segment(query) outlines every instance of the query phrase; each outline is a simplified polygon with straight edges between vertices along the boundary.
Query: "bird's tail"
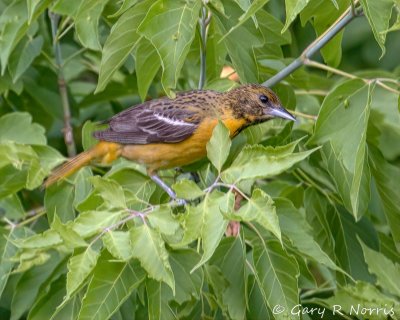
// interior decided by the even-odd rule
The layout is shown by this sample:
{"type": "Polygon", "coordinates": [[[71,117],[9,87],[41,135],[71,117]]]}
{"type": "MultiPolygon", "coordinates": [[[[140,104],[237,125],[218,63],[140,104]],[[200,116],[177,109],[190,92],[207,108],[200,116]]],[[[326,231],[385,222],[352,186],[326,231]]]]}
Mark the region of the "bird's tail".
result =
{"type": "Polygon", "coordinates": [[[121,145],[116,143],[102,141],[100,142],[90,149],[77,155],[55,169],[46,180],[43,185],[45,189],[46,188],[58,181],[69,176],[77,171],[84,166],[88,164],[93,160],[99,160],[103,163],[110,163],[119,157],[121,152],[121,145]]]}

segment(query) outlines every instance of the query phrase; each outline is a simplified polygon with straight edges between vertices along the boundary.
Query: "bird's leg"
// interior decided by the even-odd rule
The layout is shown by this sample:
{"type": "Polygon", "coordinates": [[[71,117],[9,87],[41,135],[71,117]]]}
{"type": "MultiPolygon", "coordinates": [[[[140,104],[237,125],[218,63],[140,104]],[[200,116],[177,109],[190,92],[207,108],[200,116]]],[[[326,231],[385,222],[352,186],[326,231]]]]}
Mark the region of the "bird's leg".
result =
{"type": "Polygon", "coordinates": [[[172,199],[176,201],[178,205],[185,205],[186,203],[186,201],[182,199],[177,198],[177,196],[175,192],[158,176],[156,172],[152,171],[148,171],[148,174],[152,180],[164,190],[170,197],[172,199]]]}

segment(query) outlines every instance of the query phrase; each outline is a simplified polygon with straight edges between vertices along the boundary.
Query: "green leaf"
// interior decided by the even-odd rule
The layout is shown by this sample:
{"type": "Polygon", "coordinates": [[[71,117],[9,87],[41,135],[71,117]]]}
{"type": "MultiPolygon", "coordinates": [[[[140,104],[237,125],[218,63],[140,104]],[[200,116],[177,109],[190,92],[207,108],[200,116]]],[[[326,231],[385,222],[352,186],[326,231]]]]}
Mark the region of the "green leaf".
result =
{"type": "Polygon", "coordinates": [[[89,246],[82,253],[76,254],[71,257],[68,262],[68,267],[66,287],[66,298],[64,299],[68,299],[80,288],[81,288],[85,280],[94,269],[100,253],[94,250],[89,246]]]}
{"type": "MultiPolygon", "coordinates": [[[[227,37],[222,40],[228,52],[235,70],[238,74],[242,83],[257,83],[259,79],[259,74],[258,65],[255,57],[254,48],[262,46],[264,40],[260,31],[254,25],[253,21],[248,20],[232,31],[227,37]]],[[[240,16],[244,14],[243,10],[236,4],[233,1],[231,2],[224,3],[226,15],[215,12],[214,18],[216,22],[216,26],[219,33],[223,35],[227,33],[230,29],[234,27],[240,16]]]]}
{"type": "Polygon", "coordinates": [[[75,17],[76,14],[81,5],[85,0],[56,0],[53,5],[51,9],[51,11],[52,11],[61,15],[65,15],[71,17],[75,17]]]}
{"type": "MultiPolygon", "coordinates": [[[[55,311],[57,306],[62,302],[63,297],[65,294],[65,276],[61,276],[51,283],[47,291],[39,296],[30,310],[28,314],[27,319],[31,320],[35,320],[50,319],[49,316],[55,311]]],[[[76,317],[78,313],[74,314],[73,310],[71,310],[71,319],[77,318],[76,317]]]]}
{"type": "Polygon", "coordinates": [[[123,231],[108,231],[102,238],[103,243],[107,250],[117,259],[124,261],[128,261],[132,256],[132,246],[129,232],[123,231]]]}
{"type": "MultiPolygon", "coordinates": [[[[318,36],[322,35],[326,31],[329,26],[331,26],[348,7],[350,3],[346,0],[338,0],[338,2],[334,1],[330,3],[323,1],[311,1],[300,14],[302,25],[305,25],[308,21],[312,24],[318,36]]],[[[343,30],[336,35],[321,49],[321,53],[326,63],[334,67],[338,66],[342,57],[342,46],[343,30]]]]}
{"type": "Polygon", "coordinates": [[[346,313],[351,316],[355,317],[366,316],[370,319],[378,320],[386,318],[387,314],[397,315],[400,312],[398,302],[394,299],[382,293],[375,287],[371,284],[366,282],[357,281],[354,285],[349,285],[342,287],[336,291],[334,296],[324,300],[317,300],[316,303],[320,302],[328,308],[332,308],[332,306],[336,306],[336,312],[332,315],[340,315],[346,313]],[[370,314],[367,308],[362,315],[362,307],[366,308],[370,307],[372,312],[370,314]]]}
{"type": "Polygon", "coordinates": [[[28,8],[26,1],[16,0],[9,2],[8,6],[3,10],[0,16],[0,31],[1,29],[0,53],[1,75],[4,76],[10,55],[19,42],[24,36],[30,27],[30,22],[38,18],[43,11],[47,8],[50,0],[38,2],[33,6],[29,6],[32,12],[29,12],[29,22],[28,19],[28,8]]]}
{"type": "Polygon", "coordinates": [[[387,162],[382,156],[379,151],[371,147],[369,153],[370,159],[370,166],[379,195],[381,204],[385,215],[393,238],[396,244],[400,244],[400,200],[397,194],[397,182],[400,181],[400,168],[387,162]]]}
{"type": "Polygon", "coordinates": [[[291,314],[290,311],[293,307],[298,304],[299,299],[298,292],[298,283],[297,279],[299,275],[299,268],[297,262],[292,256],[287,254],[282,248],[280,243],[275,240],[267,240],[263,246],[259,245],[255,246],[253,252],[254,265],[256,273],[255,275],[263,296],[264,300],[268,305],[271,310],[278,305],[284,307],[284,312],[280,314],[275,314],[275,319],[300,319],[295,314],[291,314]]]}
{"type": "Polygon", "coordinates": [[[247,318],[255,317],[253,319],[273,319],[271,312],[268,308],[268,306],[264,300],[262,293],[258,284],[253,275],[250,274],[248,284],[248,307],[247,318]]]}
{"type": "Polygon", "coordinates": [[[370,197],[370,189],[369,185],[370,177],[370,172],[366,157],[366,135],[371,103],[371,97],[374,88],[373,85],[369,85],[360,80],[349,80],[335,88],[325,99],[320,111],[316,125],[314,134],[309,142],[314,143],[324,144],[322,151],[323,159],[332,178],[335,182],[339,193],[347,209],[352,212],[355,218],[359,219],[366,211],[370,197]],[[336,123],[340,123],[340,128],[337,127],[336,123]]]}
{"type": "MultiPolygon", "coordinates": [[[[354,279],[370,282],[374,281],[369,273],[362,253],[362,249],[357,238],[361,238],[364,243],[371,247],[376,248],[378,247],[378,240],[376,231],[371,223],[366,218],[362,218],[359,222],[355,222],[353,217],[346,211],[342,208],[329,207],[329,209],[326,214],[330,229],[335,241],[335,247],[336,263],[354,279]]],[[[341,274],[337,274],[337,281],[342,284],[346,284],[349,282],[346,278],[342,278],[341,274]]]]}
{"type": "Polygon", "coordinates": [[[174,300],[180,305],[187,301],[193,300],[191,298],[199,299],[201,294],[201,290],[203,283],[204,279],[203,270],[200,268],[195,271],[192,274],[191,271],[200,258],[199,254],[195,251],[191,249],[180,249],[178,250],[173,250],[170,254],[170,261],[172,270],[174,274],[175,284],[176,290],[174,300]]]}
{"type": "Polygon", "coordinates": [[[360,241],[364,255],[366,263],[368,264],[368,269],[370,273],[376,275],[377,279],[377,283],[380,287],[394,295],[400,298],[400,285],[398,281],[394,281],[394,279],[399,279],[400,275],[400,265],[392,261],[385,256],[381,253],[373,250],[360,241]]]}
{"type": "Polygon", "coordinates": [[[10,54],[17,44],[22,38],[24,34],[28,28],[28,12],[27,7],[25,1],[12,1],[5,9],[0,16],[0,30],[2,30],[1,36],[2,40],[0,43],[0,53],[1,75],[4,76],[10,54]]]}
{"type": "Polygon", "coordinates": [[[245,204],[241,206],[239,210],[232,213],[228,215],[229,219],[238,219],[241,221],[255,221],[259,223],[262,227],[271,232],[281,241],[281,232],[274,202],[270,196],[260,189],[254,189],[252,196],[245,204]]]}
{"type": "Polygon", "coordinates": [[[218,28],[215,23],[211,22],[208,27],[207,40],[206,46],[207,50],[206,55],[206,76],[207,80],[205,86],[205,88],[223,92],[227,91],[235,87],[237,83],[228,79],[221,79],[220,76],[224,66],[227,52],[226,48],[224,43],[219,41],[223,36],[218,28]]]}
{"type": "Polygon", "coordinates": [[[52,149],[46,146],[30,146],[22,144],[18,144],[11,142],[0,143],[0,153],[4,155],[0,160],[0,172],[4,182],[0,187],[0,197],[16,192],[25,187],[31,190],[39,186],[42,182],[45,176],[49,174],[52,163],[57,163],[60,159],[59,153],[52,149]],[[43,155],[43,160],[39,157],[43,155]],[[41,151],[38,153],[33,150],[41,151]],[[53,155],[55,158],[51,159],[53,155]]]}
{"type": "Polygon", "coordinates": [[[51,229],[56,231],[61,237],[63,241],[67,248],[86,247],[87,245],[86,241],[81,237],[72,229],[67,225],[62,224],[62,223],[56,214],[54,217],[53,221],[51,225],[51,229]]]}
{"type": "Polygon", "coordinates": [[[80,320],[94,319],[99,320],[108,320],[116,312],[126,299],[131,295],[132,291],[140,285],[144,281],[146,274],[137,261],[125,262],[118,262],[110,261],[111,257],[104,253],[100,258],[94,270],[93,276],[91,280],[84,298],[83,297],[82,306],[78,318],[80,320]]]}
{"type": "Polygon", "coordinates": [[[248,147],[249,148],[244,148],[229,168],[223,171],[221,175],[223,181],[227,183],[236,183],[248,179],[270,178],[288,170],[297,163],[303,160],[318,149],[318,148],[296,153],[291,153],[283,152],[280,154],[275,154],[275,152],[267,148],[263,150],[261,154],[257,151],[254,155],[254,148],[248,147]]]}
{"type": "Polygon", "coordinates": [[[224,6],[222,2],[222,0],[210,0],[209,3],[219,12],[225,15],[224,6]]]}
{"type": "Polygon", "coordinates": [[[282,31],[283,32],[287,30],[290,25],[295,19],[300,12],[305,8],[310,1],[311,0],[285,0],[286,19],[284,27],[282,31]]]}
{"type": "MultiPolygon", "coordinates": [[[[148,202],[156,187],[154,183],[150,178],[150,177],[142,173],[137,170],[138,167],[132,168],[122,166],[122,168],[114,168],[117,170],[112,170],[107,173],[106,177],[110,179],[115,180],[118,184],[122,186],[125,191],[128,190],[133,196],[138,198],[144,201],[148,202]]],[[[132,162],[125,162],[125,164],[130,164],[131,166],[132,162]]]]}
{"type": "Polygon", "coordinates": [[[207,149],[207,156],[216,169],[220,172],[229,154],[230,149],[231,145],[230,132],[228,128],[220,121],[215,127],[213,131],[212,135],[206,147],[207,149]]]}
{"type": "Polygon", "coordinates": [[[142,100],[142,101],[146,100],[147,93],[152,82],[157,73],[161,66],[160,58],[156,50],[150,41],[149,42],[146,38],[142,38],[139,43],[137,47],[135,56],[136,60],[136,65],[135,63],[139,94],[142,100]]]}
{"type": "Polygon", "coordinates": [[[195,35],[195,28],[199,17],[199,13],[201,6],[201,1],[197,0],[178,1],[170,0],[157,0],[151,7],[147,13],[145,18],[140,25],[138,29],[139,33],[147,38],[153,45],[156,49],[160,57],[163,70],[162,79],[162,84],[164,89],[168,96],[172,96],[172,91],[175,87],[186,56],[188,52],[195,35]]]}
{"type": "Polygon", "coordinates": [[[5,115],[0,118],[0,143],[8,141],[12,141],[23,144],[45,145],[46,143],[45,131],[43,127],[35,123],[32,123],[32,117],[29,113],[23,112],[13,112],[5,115]]]}
{"type": "Polygon", "coordinates": [[[73,204],[73,193],[74,185],[67,183],[58,184],[46,188],[44,200],[44,204],[49,222],[53,221],[56,215],[64,223],[70,220],[74,219],[75,215],[73,204]]]}
{"type": "Polygon", "coordinates": [[[32,21],[32,20],[35,9],[37,6],[41,1],[42,0],[27,0],[28,18],[29,16],[29,25],[32,21]]]}
{"type": "Polygon", "coordinates": [[[99,36],[98,27],[99,19],[104,8],[108,1],[109,0],[89,0],[87,1],[83,1],[80,6],[75,17],[75,26],[78,37],[84,47],[94,50],[100,50],[101,46],[99,40],[99,36]]]}
{"type": "Polygon", "coordinates": [[[29,249],[39,249],[52,247],[61,244],[63,241],[60,235],[54,230],[49,229],[41,233],[32,235],[32,236],[15,241],[16,246],[20,248],[29,249]]]}
{"type": "Polygon", "coordinates": [[[291,43],[291,35],[289,31],[283,32],[282,34],[283,25],[281,21],[276,17],[265,10],[259,10],[256,15],[260,30],[264,38],[265,42],[264,46],[260,49],[263,53],[267,50],[272,47],[285,45],[291,43]]]}
{"type": "Polygon", "coordinates": [[[219,192],[215,191],[210,194],[207,194],[203,201],[196,207],[191,210],[186,220],[193,219],[186,227],[185,233],[190,233],[196,237],[199,236],[202,242],[203,254],[201,259],[192,270],[192,272],[207,262],[213,254],[222,238],[227,226],[227,221],[224,220],[220,210],[221,204],[223,204],[227,197],[227,194],[223,194],[219,192]],[[198,215],[194,220],[193,215],[198,215]]]}
{"type": "Polygon", "coordinates": [[[125,12],[127,10],[133,6],[139,1],[137,0],[124,0],[122,4],[118,10],[113,14],[108,17],[110,18],[114,18],[119,16],[125,12]]]}
{"type": "Polygon", "coordinates": [[[367,139],[368,143],[372,144],[379,148],[383,155],[388,160],[393,160],[400,156],[400,146],[398,142],[400,139],[400,113],[398,108],[399,104],[399,95],[378,86],[379,87],[375,87],[373,97],[372,95],[370,120],[368,124],[367,139]],[[383,104],[388,107],[383,108],[383,104]]]}
{"type": "Polygon", "coordinates": [[[14,220],[18,220],[23,218],[27,215],[26,214],[19,197],[17,194],[11,194],[10,196],[0,199],[0,211],[7,219],[14,220]]]}
{"type": "Polygon", "coordinates": [[[328,210],[328,204],[327,199],[323,197],[313,188],[309,188],[305,191],[304,198],[304,208],[306,208],[306,218],[308,222],[312,229],[312,234],[316,242],[320,245],[322,250],[331,257],[334,257],[334,239],[331,233],[329,225],[327,218],[328,210]]]}
{"type": "Polygon", "coordinates": [[[204,193],[199,187],[193,180],[183,179],[172,185],[172,189],[176,192],[178,198],[184,199],[191,200],[198,198],[204,195],[204,193]]]}
{"type": "Polygon", "coordinates": [[[228,285],[222,293],[222,298],[224,305],[226,305],[229,315],[231,319],[244,319],[246,311],[246,283],[247,277],[245,272],[246,268],[245,246],[240,237],[233,238],[233,236],[222,240],[209,263],[211,263],[219,267],[226,280],[228,281],[228,285]]]}
{"type": "Polygon", "coordinates": [[[119,17],[118,21],[114,24],[102,50],[102,56],[99,75],[98,84],[95,92],[97,93],[103,90],[111,79],[114,74],[125,61],[139,41],[141,37],[137,32],[137,28],[145,16],[149,6],[154,1],[150,0],[146,0],[129,9],[119,17]]]}
{"type": "Polygon", "coordinates": [[[23,274],[19,280],[12,298],[11,309],[11,320],[18,320],[31,307],[40,291],[42,284],[45,288],[47,282],[52,275],[54,271],[59,264],[61,260],[59,256],[53,254],[53,257],[47,261],[47,263],[34,267],[23,274]]]}
{"type": "Polygon", "coordinates": [[[107,210],[105,211],[87,211],[80,214],[74,221],[69,223],[68,226],[80,235],[81,237],[86,238],[92,236],[97,233],[104,230],[104,228],[107,228],[118,222],[121,218],[122,215],[126,213],[125,210],[119,211],[115,211],[107,210]]]}
{"type": "Polygon", "coordinates": [[[254,0],[248,8],[244,9],[245,12],[239,17],[238,22],[234,27],[232,27],[224,37],[228,36],[229,34],[240,26],[247,21],[250,17],[254,16],[257,11],[263,8],[263,6],[270,0],[254,0]]]}
{"type": "Polygon", "coordinates": [[[132,247],[132,255],[139,260],[142,266],[147,272],[150,277],[156,280],[165,282],[174,291],[175,289],[174,276],[168,260],[168,254],[164,242],[159,233],[151,229],[146,224],[141,226],[132,228],[130,232],[132,247]]]}
{"type": "Polygon", "coordinates": [[[381,232],[379,234],[379,240],[380,246],[379,248],[381,253],[394,262],[400,264],[400,255],[399,255],[394,241],[392,237],[381,232]]]}
{"type": "Polygon", "coordinates": [[[385,53],[386,49],[385,50],[386,32],[388,29],[392,11],[393,4],[393,0],[383,0],[379,1],[369,0],[361,0],[361,5],[371,27],[376,40],[378,43],[382,51],[382,57],[385,53]]]}
{"type": "Polygon", "coordinates": [[[2,236],[0,249],[1,254],[0,265],[0,296],[2,296],[4,290],[15,262],[9,260],[16,254],[18,249],[14,242],[17,239],[23,238],[27,237],[30,232],[29,229],[21,228],[14,228],[10,230],[6,230],[2,227],[0,230],[1,231],[0,236],[2,236]]]}
{"type": "Polygon", "coordinates": [[[218,267],[214,265],[206,264],[204,267],[206,279],[206,283],[212,288],[213,296],[208,299],[208,303],[215,308],[219,307],[223,310],[226,315],[227,309],[223,302],[222,296],[224,292],[228,285],[228,283],[224,277],[222,273],[218,267]]]}
{"type": "Polygon", "coordinates": [[[305,219],[297,209],[293,205],[290,201],[283,198],[280,198],[275,201],[282,231],[283,234],[288,237],[290,241],[297,249],[301,255],[318,263],[320,263],[334,270],[343,271],[340,267],[338,267],[328,254],[324,252],[319,244],[315,240],[313,236],[313,231],[305,219]]]}
{"type": "Polygon", "coordinates": [[[167,319],[165,320],[174,319],[179,319],[173,309],[169,306],[168,301],[173,298],[171,291],[164,283],[156,281],[152,279],[148,279],[146,282],[147,302],[148,308],[148,319],[167,319]]]}
{"type": "Polygon", "coordinates": [[[91,180],[95,188],[95,189],[108,205],[112,208],[116,208],[123,209],[127,208],[126,200],[124,194],[122,187],[116,182],[112,180],[104,178],[100,178],[99,176],[93,176],[91,180]]]}
{"type": "Polygon", "coordinates": [[[54,221],[54,216],[57,215],[63,223],[65,223],[75,218],[75,212],[74,207],[84,199],[86,198],[90,191],[90,187],[88,179],[92,176],[90,169],[86,168],[81,170],[73,176],[66,181],[68,182],[53,185],[46,189],[44,200],[44,204],[48,220],[50,222],[54,221]]]}
{"type": "Polygon", "coordinates": [[[85,151],[86,151],[98,143],[98,140],[93,137],[93,132],[100,129],[98,124],[89,120],[90,121],[86,121],[82,128],[82,145],[85,151]]]}
{"type": "Polygon", "coordinates": [[[43,37],[39,35],[35,38],[26,38],[26,40],[20,43],[17,48],[10,57],[9,64],[8,68],[11,75],[14,83],[18,80],[21,76],[29,67],[35,59],[37,57],[40,55],[44,41],[43,37]]]}
{"type": "Polygon", "coordinates": [[[34,162],[37,168],[39,160],[37,156],[29,146],[17,145],[13,143],[4,143],[0,145],[0,152],[3,156],[0,160],[0,174],[2,178],[2,182],[0,185],[0,198],[5,197],[17,192],[21,189],[25,187],[31,163],[34,162]]]}
{"type": "MultiPolygon", "coordinates": [[[[81,308],[82,298],[83,296],[79,295],[75,295],[75,296],[68,300],[63,300],[60,304],[60,301],[56,306],[55,310],[50,319],[50,320],[57,319],[77,319],[78,317],[79,312],[81,308]]],[[[64,281],[62,293],[63,295],[60,300],[65,296],[65,278],[64,276],[64,281]]],[[[46,310],[46,317],[50,314],[49,310],[46,310]]],[[[37,310],[31,310],[32,313],[37,310]]],[[[50,290],[49,294],[53,293],[50,290]]],[[[37,319],[41,320],[42,318],[37,319]]]]}
{"type": "Polygon", "coordinates": [[[152,227],[157,230],[162,234],[167,235],[172,235],[176,234],[177,230],[179,229],[180,225],[177,219],[173,215],[171,206],[167,205],[160,205],[148,214],[147,217],[152,227]]]}

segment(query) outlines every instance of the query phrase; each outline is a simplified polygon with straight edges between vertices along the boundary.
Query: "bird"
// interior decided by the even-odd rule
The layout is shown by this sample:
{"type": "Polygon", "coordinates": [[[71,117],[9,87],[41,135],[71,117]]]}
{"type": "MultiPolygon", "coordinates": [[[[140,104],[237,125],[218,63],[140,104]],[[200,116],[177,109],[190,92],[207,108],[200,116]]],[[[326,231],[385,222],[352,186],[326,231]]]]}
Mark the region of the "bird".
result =
{"type": "Polygon", "coordinates": [[[158,175],[158,170],[180,167],[199,160],[207,155],[206,146],[212,135],[213,130],[220,120],[227,127],[232,138],[249,126],[267,121],[274,118],[280,118],[295,121],[295,117],[284,108],[276,94],[270,88],[257,84],[245,84],[226,92],[220,92],[212,90],[195,90],[177,93],[175,98],[171,99],[167,97],[151,100],[129,108],[103,122],[109,126],[104,130],[94,131],[93,135],[99,142],[90,149],[79,154],[57,168],[49,176],[44,183],[45,189],[58,181],[67,177],[95,160],[107,165],[120,157],[145,165],[149,177],[156,183],[174,200],[179,200],[174,192],[158,175]]]}

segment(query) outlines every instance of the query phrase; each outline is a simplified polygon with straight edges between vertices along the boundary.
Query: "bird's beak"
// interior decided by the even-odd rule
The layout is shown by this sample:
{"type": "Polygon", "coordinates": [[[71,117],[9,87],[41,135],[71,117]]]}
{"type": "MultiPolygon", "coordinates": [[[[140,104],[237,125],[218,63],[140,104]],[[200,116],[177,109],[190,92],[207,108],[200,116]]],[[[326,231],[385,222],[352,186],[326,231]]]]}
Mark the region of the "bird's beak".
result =
{"type": "Polygon", "coordinates": [[[282,107],[278,107],[276,108],[272,108],[268,110],[268,113],[273,116],[289,120],[296,121],[296,118],[290,113],[285,109],[282,107]]]}

